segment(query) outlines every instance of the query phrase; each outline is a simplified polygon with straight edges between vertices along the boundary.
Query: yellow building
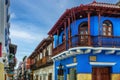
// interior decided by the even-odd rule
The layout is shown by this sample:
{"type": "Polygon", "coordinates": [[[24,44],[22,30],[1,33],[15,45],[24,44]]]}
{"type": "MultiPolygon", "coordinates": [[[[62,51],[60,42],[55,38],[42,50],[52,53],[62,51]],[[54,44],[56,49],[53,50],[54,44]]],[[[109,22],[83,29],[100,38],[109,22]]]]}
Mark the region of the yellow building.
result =
{"type": "Polygon", "coordinates": [[[5,80],[4,77],[4,64],[0,62],[0,80],[5,80]]]}

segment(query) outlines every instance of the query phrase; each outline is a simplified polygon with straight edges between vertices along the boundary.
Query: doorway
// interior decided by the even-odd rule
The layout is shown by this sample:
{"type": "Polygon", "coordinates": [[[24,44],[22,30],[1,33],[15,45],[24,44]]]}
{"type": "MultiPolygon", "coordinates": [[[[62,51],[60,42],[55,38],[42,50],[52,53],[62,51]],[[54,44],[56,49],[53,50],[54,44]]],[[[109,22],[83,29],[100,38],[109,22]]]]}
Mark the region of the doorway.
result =
{"type": "Polygon", "coordinates": [[[92,80],[111,80],[111,68],[109,67],[93,67],[92,70],[92,80]]]}
{"type": "Polygon", "coordinates": [[[68,80],[77,80],[77,77],[76,68],[70,68],[68,72],[67,79],[68,80]]]}

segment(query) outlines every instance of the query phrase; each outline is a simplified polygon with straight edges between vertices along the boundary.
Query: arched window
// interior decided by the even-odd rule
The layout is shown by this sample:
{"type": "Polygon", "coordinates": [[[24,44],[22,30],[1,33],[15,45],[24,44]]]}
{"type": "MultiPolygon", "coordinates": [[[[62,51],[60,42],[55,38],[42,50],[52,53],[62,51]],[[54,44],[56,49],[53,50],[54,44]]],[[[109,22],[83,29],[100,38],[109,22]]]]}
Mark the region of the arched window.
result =
{"type": "Polygon", "coordinates": [[[86,22],[84,22],[80,24],[79,29],[79,34],[82,35],[87,35],[88,33],[88,23],[86,22]]]}
{"type": "Polygon", "coordinates": [[[105,20],[103,23],[103,35],[106,36],[112,36],[113,32],[112,27],[112,22],[108,20],[105,20]]]}
{"type": "Polygon", "coordinates": [[[80,24],[79,27],[79,35],[80,45],[87,45],[88,43],[88,22],[84,22],[80,24]]]}

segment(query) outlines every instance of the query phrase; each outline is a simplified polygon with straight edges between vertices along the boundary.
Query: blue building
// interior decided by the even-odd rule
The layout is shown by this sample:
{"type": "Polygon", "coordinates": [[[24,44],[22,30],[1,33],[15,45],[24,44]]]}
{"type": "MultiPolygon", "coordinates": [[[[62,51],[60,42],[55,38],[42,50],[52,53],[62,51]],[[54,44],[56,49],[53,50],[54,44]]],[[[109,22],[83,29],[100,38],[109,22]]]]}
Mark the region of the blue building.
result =
{"type": "Polygon", "coordinates": [[[54,76],[55,80],[119,80],[120,78],[120,7],[114,4],[94,2],[96,1],[93,2],[85,5],[81,4],[82,5],[69,9],[67,9],[59,19],[53,27],[48,33],[49,35],[53,37],[53,55],[52,59],[54,60],[54,69],[55,73],[54,76]]]}

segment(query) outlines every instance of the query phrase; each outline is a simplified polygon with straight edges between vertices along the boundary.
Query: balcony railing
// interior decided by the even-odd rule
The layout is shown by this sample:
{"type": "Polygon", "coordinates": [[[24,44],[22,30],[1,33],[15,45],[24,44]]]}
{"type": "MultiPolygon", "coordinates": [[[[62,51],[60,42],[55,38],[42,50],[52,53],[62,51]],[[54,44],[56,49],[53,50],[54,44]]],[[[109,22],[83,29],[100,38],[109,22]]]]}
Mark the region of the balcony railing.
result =
{"type": "Polygon", "coordinates": [[[53,56],[65,50],[66,50],[66,45],[64,41],[63,43],[59,45],[55,48],[53,50],[53,56]]]}
{"type": "Polygon", "coordinates": [[[37,68],[37,67],[36,63],[33,64],[29,67],[33,70],[37,68]]]}
{"type": "Polygon", "coordinates": [[[42,64],[46,64],[47,62],[47,57],[43,57],[42,62],[42,64]]]}
{"type": "Polygon", "coordinates": [[[40,61],[37,61],[36,65],[37,67],[41,66],[42,62],[42,59],[38,60],[40,61]]]}
{"type": "Polygon", "coordinates": [[[51,55],[47,56],[46,56],[41,59],[35,63],[31,65],[31,69],[36,69],[41,67],[47,65],[47,64],[52,62],[51,55]]]}
{"type": "Polygon", "coordinates": [[[86,46],[99,47],[120,47],[120,35],[119,37],[117,36],[97,36],[83,35],[77,35],[73,36],[69,39],[65,42],[67,43],[63,42],[60,46],[59,44],[56,48],[53,49],[53,56],[60,53],[61,52],[62,52],[70,48],[82,46],[86,46]]]}

